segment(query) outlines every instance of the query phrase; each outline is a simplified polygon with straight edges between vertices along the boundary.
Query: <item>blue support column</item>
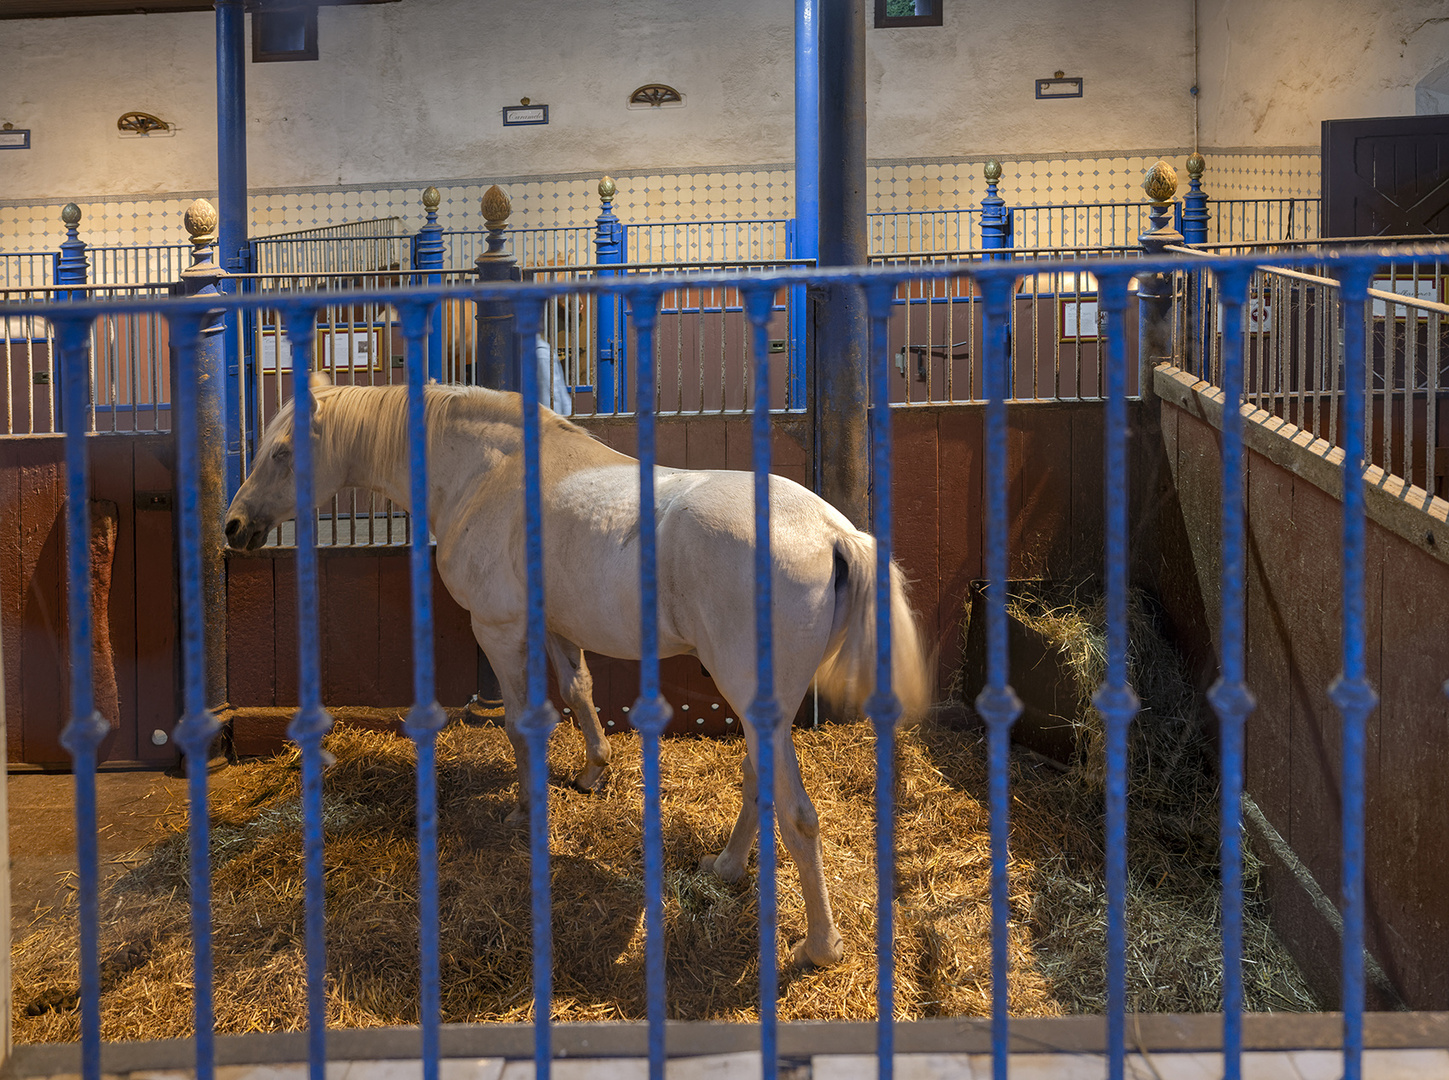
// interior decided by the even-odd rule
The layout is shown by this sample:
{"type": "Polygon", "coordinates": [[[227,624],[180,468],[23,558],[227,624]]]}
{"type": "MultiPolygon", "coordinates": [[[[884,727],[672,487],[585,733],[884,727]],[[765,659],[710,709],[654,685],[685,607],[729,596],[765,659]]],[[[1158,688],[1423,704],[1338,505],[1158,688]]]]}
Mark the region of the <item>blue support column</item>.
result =
{"type": "MultiPolygon", "coordinates": [[[[82,285],[87,283],[89,263],[86,254],[86,244],[78,237],[78,227],[82,214],[77,204],[69,203],[63,208],[61,216],[67,230],[67,238],[61,245],[54,267],[54,281],[57,286],[82,285]]],[[[53,429],[58,432],[66,430],[67,417],[64,409],[58,407],[61,380],[65,371],[53,362],[49,387],[49,403],[53,429]]],[[[58,290],[57,299],[71,299],[71,294],[58,290]]],[[[86,295],[79,291],[74,298],[82,298],[86,295]]]]}
{"type": "MultiPolygon", "coordinates": [[[[248,189],[246,139],[246,65],[244,0],[216,0],[217,143],[218,147],[218,264],[227,273],[247,273],[251,267],[248,241],[248,189]]],[[[240,487],[244,457],[242,412],[246,329],[251,318],[239,312],[228,317],[223,340],[225,380],[220,381],[226,422],[226,490],[229,497],[240,487]]]]}
{"type": "MultiPolygon", "coordinates": [[[[595,387],[596,413],[611,413],[619,411],[617,365],[622,362],[622,344],[618,330],[618,316],[619,300],[613,293],[598,294],[595,336],[595,387]]],[[[612,178],[605,176],[597,186],[602,210],[596,220],[596,262],[601,266],[622,264],[624,260],[623,226],[611,209],[616,187],[612,178]]],[[[615,276],[617,271],[600,269],[597,274],[602,278],[615,276]]]]}
{"type": "MultiPolygon", "coordinates": [[[[436,272],[442,270],[445,249],[442,237],[442,229],[437,220],[437,213],[440,202],[440,194],[437,188],[430,185],[423,193],[422,200],[427,221],[415,238],[413,253],[414,270],[431,272],[420,282],[431,287],[441,285],[443,276],[436,272]]],[[[442,310],[440,305],[433,309],[427,322],[426,369],[428,379],[444,382],[442,352],[442,310]]],[[[452,372],[448,372],[450,380],[456,375],[452,372]]]]}
{"type": "MultiPolygon", "coordinates": [[[[229,427],[225,392],[223,343],[227,337],[223,312],[217,311],[203,321],[194,350],[194,367],[190,372],[178,366],[172,382],[177,386],[187,378],[195,378],[196,465],[199,481],[202,592],[206,637],[206,707],[221,707],[227,699],[225,626],[226,607],[224,518],[228,504],[227,461],[229,427]]],[[[174,292],[184,296],[217,296],[223,292],[226,275],[214,258],[219,213],[205,200],[197,199],[185,213],[185,224],[193,246],[193,265],[183,272],[174,292]]],[[[179,391],[172,400],[180,402],[179,391]]]]}
{"type": "Polygon", "coordinates": [[[1198,245],[1207,243],[1207,228],[1210,217],[1207,207],[1208,197],[1202,188],[1201,180],[1205,167],[1205,160],[1200,153],[1194,152],[1187,160],[1186,167],[1190,180],[1189,189],[1183,200],[1183,208],[1181,214],[1181,229],[1184,241],[1190,245],[1198,245]]]}
{"type": "MultiPolygon", "coordinates": [[[[486,301],[478,304],[476,361],[478,368],[476,383],[495,389],[518,391],[521,386],[514,346],[514,314],[510,303],[498,301],[486,301]]],[[[515,280],[519,277],[515,259],[503,251],[511,202],[501,188],[493,184],[480,201],[488,234],[486,251],[475,259],[476,274],[481,283],[515,280]]]]}
{"type": "MultiPolygon", "coordinates": [[[[823,267],[860,267],[867,263],[865,0],[821,0],[819,11],[820,126],[819,137],[819,264],[823,267]]],[[[823,288],[818,324],[815,417],[819,449],[819,486],[821,495],[861,528],[869,526],[869,453],[866,415],[868,323],[865,303],[856,285],[836,282],[823,288]]]]}
{"type": "MultiPolygon", "coordinates": [[[[819,257],[820,85],[818,0],[796,0],[795,43],[795,214],[789,236],[789,258],[814,259],[819,257]]],[[[806,408],[806,390],[809,313],[807,286],[795,285],[789,291],[791,346],[787,387],[787,406],[792,409],[806,408]]]]}
{"type": "MultiPolygon", "coordinates": [[[[982,250],[997,251],[1011,247],[1010,216],[1003,199],[999,196],[997,187],[1002,171],[1000,162],[993,158],[985,162],[984,173],[987,184],[987,195],[983,198],[981,212],[982,250]]],[[[1006,258],[1005,254],[990,256],[996,258],[1006,258]]]]}

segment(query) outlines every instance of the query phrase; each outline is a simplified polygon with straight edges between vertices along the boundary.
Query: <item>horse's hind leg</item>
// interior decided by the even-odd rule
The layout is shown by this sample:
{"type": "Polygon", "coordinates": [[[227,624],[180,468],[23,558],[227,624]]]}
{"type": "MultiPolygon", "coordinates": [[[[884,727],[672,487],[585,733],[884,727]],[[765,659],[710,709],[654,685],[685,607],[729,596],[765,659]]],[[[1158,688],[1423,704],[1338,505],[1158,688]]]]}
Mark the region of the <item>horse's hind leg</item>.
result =
{"type": "Polygon", "coordinates": [[[804,787],[789,727],[786,723],[782,728],[783,738],[776,742],[776,814],[782,839],[797,868],[807,915],[807,933],[805,939],[794,946],[791,952],[791,963],[808,962],[817,966],[826,966],[839,962],[844,956],[843,940],[834,922],[824,875],[818,815],[804,787]]]}
{"type": "Polygon", "coordinates": [[[601,786],[611,758],[611,748],[599,719],[592,697],[592,679],[580,647],[549,633],[547,640],[547,650],[558,680],[561,695],[577,719],[585,744],[585,766],[574,776],[573,785],[581,791],[594,792],[601,786]]]}
{"type": "Polygon", "coordinates": [[[723,880],[733,882],[738,880],[744,875],[748,858],[758,830],[759,817],[757,800],[758,790],[757,778],[750,754],[746,753],[742,766],[742,806],[729,838],[721,852],[701,859],[700,866],[701,871],[712,871],[723,880]]]}

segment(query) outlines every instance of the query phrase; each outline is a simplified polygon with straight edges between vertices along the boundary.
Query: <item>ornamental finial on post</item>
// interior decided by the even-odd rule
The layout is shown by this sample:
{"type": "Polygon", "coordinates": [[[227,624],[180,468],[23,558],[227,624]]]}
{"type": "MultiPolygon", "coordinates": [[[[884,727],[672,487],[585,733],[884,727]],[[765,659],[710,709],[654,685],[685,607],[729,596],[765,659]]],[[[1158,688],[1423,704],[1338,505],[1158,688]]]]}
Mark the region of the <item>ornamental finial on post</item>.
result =
{"type": "Polygon", "coordinates": [[[1148,171],[1143,182],[1143,188],[1154,205],[1166,205],[1171,203],[1175,197],[1178,185],[1178,179],[1175,169],[1165,161],[1159,160],[1148,171]]]}
{"type": "Polygon", "coordinates": [[[435,186],[429,185],[424,191],[422,195],[422,201],[425,211],[431,213],[436,212],[440,204],[441,199],[439,191],[435,186]]]}
{"type": "Polygon", "coordinates": [[[79,238],[78,228],[82,215],[81,208],[72,202],[65,205],[61,213],[62,221],[67,230],[67,235],[60,247],[60,255],[56,268],[56,284],[85,284],[87,277],[89,264],[86,254],[86,244],[79,238]]]}
{"type": "Polygon", "coordinates": [[[1151,201],[1149,216],[1150,228],[1139,235],[1139,245],[1148,253],[1159,253],[1167,246],[1183,243],[1183,237],[1174,226],[1173,219],[1178,179],[1176,170],[1165,161],[1159,160],[1147,171],[1142,186],[1151,201]]]}
{"type": "Polygon", "coordinates": [[[1185,242],[1189,244],[1202,244],[1207,242],[1207,227],[1210,216],[1208,209],[1208,196],[1203,190],[1201,181],[1206,165],[1204,157],[1195,151],[1187,160],[1186,167],[1190,179],[1189,188],[1183,199],[1182,230],[1185,242]]]}
{"type": "Polygon", "coordinates": [[[78,225],[82,216],[81,208],[73,202],[69,202],[62,209],[61,216],[62,222],[66,225],[68,229],[74,230],[78,225]]]}
{"type": "Polygon", "coordinates": [[[511,213],[511,201],[497,184],[491,186],[484,194],[481,201],[481,210],[484,216],[487,233],[487,250],[481,258],[498,259],[503,258],[504,234],[508,226],[508,219],[511,213]]]}
{"type": "Polygon", "coordinates": [[[201,248],[215,244],[220,216],[214,206],[207,200],[198,198],[188,208],[184,215],[184,224],[195,252],[199,252],[201,248]]]}
{"type": "Polygon", "coordinates": [[[617,191],[616,183],[610,176],[606,175],[599,182],[597,189],[601,201],[607,203],[612,201],[617,191]]]}
{"type": "Polygon", "coordinates": [[[1002,167],[1000,161],[994,158],[986,160],[984,167],[984,176],[988,183],[993,184],[999,181],[1002,174],[1002,167]]]}

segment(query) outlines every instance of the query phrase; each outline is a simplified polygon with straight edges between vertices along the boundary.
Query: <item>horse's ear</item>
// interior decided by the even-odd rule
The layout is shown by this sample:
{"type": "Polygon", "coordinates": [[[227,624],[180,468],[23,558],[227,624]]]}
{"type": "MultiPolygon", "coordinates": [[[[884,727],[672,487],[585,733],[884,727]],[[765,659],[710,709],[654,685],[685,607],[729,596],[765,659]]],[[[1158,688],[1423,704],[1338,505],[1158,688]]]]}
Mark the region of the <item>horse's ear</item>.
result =
{"type": "Polygon", "coordinates": [[[329,375],[324,371],[314,371],[310,377],[310,387],[314,393],[319,389],[332,386],[332,381],[329,375]]]}

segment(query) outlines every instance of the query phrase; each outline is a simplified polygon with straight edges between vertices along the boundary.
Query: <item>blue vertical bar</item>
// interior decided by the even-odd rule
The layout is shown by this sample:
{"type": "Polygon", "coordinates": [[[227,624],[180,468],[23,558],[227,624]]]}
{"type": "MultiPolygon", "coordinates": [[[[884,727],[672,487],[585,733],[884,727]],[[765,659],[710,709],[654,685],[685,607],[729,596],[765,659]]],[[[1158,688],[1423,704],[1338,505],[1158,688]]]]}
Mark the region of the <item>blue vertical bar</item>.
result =
{"type": "MultiPolygon", "coordinates": [[[[595,408],[598,413],[612,413],[618,411],[619,403],[615,378],[618,365],[617,314],[618,299],[611,291],[597,295],[595,338],[595,408]]],[[[612,209],[612,200],[616,192],[615,184],[607,175],[600,183],[598,189],[601,201],[601,211],[596,220],[595,246],[597,264],[612,266],[623,262],[622,226],[612,209]]],[[[612,269],[600,269],[598,275],[604,278],[613,277],[617,272],[612,269]]]]}
{"type": "Polygon", "coordinates": [[[109,724],[95,709],[93,687],[93,631],[91,619],[90,518],[87,405],[90,387],[89,356],[90,318],[59,315],[52,319],[59,356],[60,402],[65,433],[67,614],[69,623],[70,715],[60,740],[72,756],[74,771],[80,944],[79,973],[82,1068],[82,1080],[100,1080],[100,970],[98,954],[99,914],[99,864],[95,775],[99,744],[110,732],[109,724]]]}
{"type": "Polygon", "coordinates": [[[287,732],[301,748],[309,1080],[326,1080],[326,966],[323,808],[322,795],[322,738],[332,727],[332,719],[321,704],[320,685],[319,600],[313,450],[310,434],[314,415],[310,367],[304,359],[312,355],[316,310],[304,305],[283,310],[286,333],[298,362],[293,365],[293,457],[296,485],[296,515],[299,708],[287,732]]]}
{"type": "Polygon", "coordinates": [[[891,464],[890,359],[888,355],[888,320],[896,289],[895,283],[875,281],[865,285],[870,330],[869,356],[871,391],[870,418],[872,465],[872,528],[876,545],[876,659],[875,688],[864,707],[873,725],[876,745],[877,989],[877,1055],[879,1080],[893,1078],[894,1037],[894,929],[893,908],[895,895],[894,734],[902,708],[893,691],[890,576],[892,511],[891,464]]]}
{"type": "MultiPolygon", "coordinates": [[[[818,0],[796,0],[795,26],[795,210],[790,232],[790,258],[817,259],[819,254],[820,206],[820,75],[818,0]]],[[[805,408],[805,371],[809,314],[807,286],[797,285],[790,288],[791,357],[787,399],[789,409],[805,408]]]]}
{"type": "MultiPolygon", "coordinates": [[[[433,288],[442,284],[442,276],[435,271],[442,270],[445,247],[442,238],[442,229],[437,220],[440,195],[436,187],[430,185],[423,193],[422,199],[425,210],[425,223],[416,236],[412,246],[414,270],[430,271],[422,283],[433,288]]],[[[442,305],[437,305],[428,321],[426,366],[428,378],[441,382],[445,380],[442,361],[442,305]]],[[[456,377],[456,373],[448,373],[450,377],[456,377]]]]}
{"type": "MultiPolygon", "coordinates": [[[[218,197],[218,264],[230,275],[249,271],[248,185],[246,141],[246,65],[244,0],[216,0],[215,30],[217,110],[218,197]]],[[[226,448],[225,488],[229,498],[240,486],[243,463],[241,442],[242,380],[245,369],[243,331],[251,317],[239,310],[228,314],[223,340],[225,377],[217,390],[226,420],[225,436],[226,448]]]]}
{"type": "MultiPolygon", "coordinates": [[[[1243,383],[1243,309],[1251,274],[1250,267],[1234,267],[1218,274],[1218,290],[1222,308],[1222,390],[1224,396],[1222,422],[1222,469],[1220,675],[1207,694],[1219,719],[1221,801],[1220,806],[1220,874],[1222,895],[1224,1080],[1241,1080],[1243,988],[1243,867],[1241,837],[1241,801],[1244,782],[1244,734],[1246,719],[1256,703],[1246,684],[1245,605],[1246,601],[1245,464],[1241,402],[1243,383]]],[[[1212,318],[1209,310],[1204,308],[1203,319],[1212,318]]]]}
{"type": "Polygon", "coordinates": [[[400,313],[407,356],[410,552],[414,680],[414,702],[405,724],[406,732],[417,744],[417,823],[418,839],[420,946],[419,1017],[423,1080],[438,1080],[440,1048],[440,991],[436,741],[446,718],[436,699],[429,500],[425,392],[432,357],[423,344],[429,340],[430,311],[427,304],[404,304],[400,313]]]}
{"type": "Polygon", "coordinates": [[[1342,898],[1344,929],[1342,942],[1343,1080],[1362,1080],[1364,989],[1364,760],[1366,720],[1377,705],[1377,696],[1366,677],[1365,644],[1365,507],[1363,485],[1365,454],[1365,397],[1358,389],[1365,384],[1365,305],[1372,264],[1353,261],[1341,276],[1344,326],[1344,387],[1343,467],[1342,670],[1330,688],[1330,697],[1342,715],[1342,898]]]}
{"type": "Polygon", "coordinates": [[[184,714],[172,735],[186,755],[188,802],[189,878],[193,953],[196,1080],[209,1080],[214,1074],[213,960],[209,842],[208,751],[221,726],[207,706],[205,588],[203,577],[203,541],[201,491],[201,438],[202,414],[200,388],[204,373],[202,332],[211,317],[188,315],[171,319],[171,336],[177,350],[176,402],[173,423],[175,429],[179,499],[179,562],[181,594],[184,714]]]}
{"type": "Polygon", "coordinates": [[[982,276],[977,281],[983,292],[983,366],[987,398],[984,460],[986,484],[987,534],[987,683],[976,699],[976,708],[988,727],[990,823],[992,868],[991,889],[992,925],[992,1047],[994,1080],[1007,1080],[1009,1044],[1009,977],[1008,822],[1010,729],[1022,706],[1009,684],[1006,602],[1008,585],[1008,438],[1006,400],[1009,392],[1010,360],[1006,345],[1013,278],[1000,275],[982,276]]]}
{"type": "Polygon", "coordinates": [[[1140,704],[1128,681],[1128,541],[1129,477],[1127,446],[1127,387],[1126,312],[1128,276],[1125,272],[1099,272],[1100,295],[1107,322],[1107,391],[1105,453],[1107,666],[1106,679],[1093,698],[1106,726],[1106,886],[1108,905],[1107,948],[1107,976],[1108,1080],[1122,1079],[1125,1059],[1127,842],[1127,767],[1129,726],[1140,704]]]}
{"type": "Polygon", "coordinates": [[[777,1075],[778,1057],[777,999],[778,995],[776,870],[777,866],[774,807],[775,764],[774,740],[782,720],[773,680],[773,642],[769,478],[771,454],[769,403],[769,355],[768,322],[774,301],[774,287],[766,285],[745,287],[743,301],[751,326],[754,360],[752,434],[752,463],[754,474],[755,542],[755,618],[757,681],[756,693],[746,712],[756,736],[758,749],[757,770],[759,822],[759,902],[760,1011],[762,1076],[769,1080],[777,1075]]]}
{"type": "Polygon", "coordinates": [[[516,305],[517,325],[516,348],[522,373],[522,421],[524,445],[524,495],[527,603],[527,706],[518,726],[527,740],[529,759],[529,788],[535,1044],[535,1080],[549,1080],[551,1060],[552,935],[548,837],[547,774],[547,738],[559,719],[547,695],[545,592],[541,511],[541,435],[539,415],[539,374],[534,352],[541,311],[536,301],[522,301],[516,305]]]}
{"type": "Polygon", "coordinates": [[[639,510],[641,635],[640,690],[630,720],[640,732],[643,755],[643,845],[645,888],[646,965],[649,1069],[650,1080],[664,1080],[666,1060],[666,994],[663,884],[664,868],[661,796],[660,738],[673,712],[661,693],[659,660],[655,476],[656,442],[654,348],[652,343],[661,292],[649,286],[630,292],[629,304],[637,335],[637,401],[640,502],[639,510]]]}

